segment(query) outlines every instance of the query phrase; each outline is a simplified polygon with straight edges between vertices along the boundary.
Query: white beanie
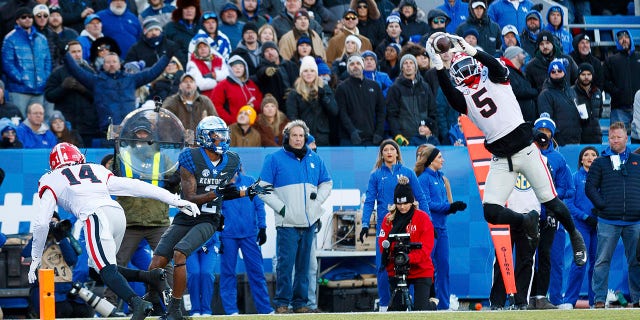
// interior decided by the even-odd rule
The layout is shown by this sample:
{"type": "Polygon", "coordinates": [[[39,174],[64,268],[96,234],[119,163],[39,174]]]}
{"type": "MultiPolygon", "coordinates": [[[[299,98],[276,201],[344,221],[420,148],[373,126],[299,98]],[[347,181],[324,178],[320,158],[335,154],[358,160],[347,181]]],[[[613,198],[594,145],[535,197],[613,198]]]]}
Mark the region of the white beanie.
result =
{"type": "Polygon", "coordinates": [[[318,67],[314,58],[310,56],[304,56],[301,61],[300,70],[299,74],[302,75],[302,72],[305,70],[311,69],[318,73],[318,67]]]}
{"type": "Polygon", "coordinates": [[[350,35],[346,37],[345,42],[346,45],[346,42],[351,41],[355,42],[357,47],[357,51],[360,52],[362,45],[362,41],[355,35],[350,35]]]}

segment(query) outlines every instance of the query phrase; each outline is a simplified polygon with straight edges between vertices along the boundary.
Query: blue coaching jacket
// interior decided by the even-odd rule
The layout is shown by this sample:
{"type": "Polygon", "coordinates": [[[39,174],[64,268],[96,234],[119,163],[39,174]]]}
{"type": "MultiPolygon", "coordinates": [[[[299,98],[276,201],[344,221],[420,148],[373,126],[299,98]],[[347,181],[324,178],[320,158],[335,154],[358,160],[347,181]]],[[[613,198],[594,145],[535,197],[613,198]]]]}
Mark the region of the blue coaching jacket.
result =
{"type": "MultiPolygon", "coordinates": [[[[550,168],[551,174],[555,187],[558,199],[563,200],[573,196],[575,193],[575,189],[572,183],[572,176],[570,168],[569,168],[563,155],[555,149],[554,141],[551,141],[549,147],[546,149],[540,149],[541,153],[547,158],[547,163],[550,168]]],[[[546,219],[546,208],[542,205],[541,214],[541,219],[546,219]]]]}
{"type": "Polygon", "coordinates": [[[275,191],[267,195],[260,195],[261,199],[275,211],[275,227],[310,227],[320,218],[323,212],[321,206],[330,195],[333,183],[322,159],[314,152],[307,148],[307,154],[300,160],[296,159],[294,153],[281,149],[265,157],[261,173],[262,184],[273,184],[275,191]],[[278,214],[283,207],[286,207],[284,217],[278,214]],[[311,193],[316,193],[315,201],[311,199],[311,193]]]}
{"type": "Polygon", "coordinates": [[[566,199],[566,203],[574,219],[584,221],[590,216],[594,216],[592,210],[594,207],[592,203],[587,196],[585,192],[585,185],[587,177],[588,172],[583,168],[585,167],[580,167],[578,171],[573,175],[573,184],[576,190],[574,195],[566,199]]]}
{"type": "Polygon", "coordinates": [[[440,171],[435,171],[427,167],[424,171],[418,178],[423,189],[424,193],[428,194],[430,198],[429,208],[431,211],[432,222],[435,228],[446,228],[446,220],[450,206],[450,203],[448,202],[447,193],[444,181],[444,174],[440,171]]]}

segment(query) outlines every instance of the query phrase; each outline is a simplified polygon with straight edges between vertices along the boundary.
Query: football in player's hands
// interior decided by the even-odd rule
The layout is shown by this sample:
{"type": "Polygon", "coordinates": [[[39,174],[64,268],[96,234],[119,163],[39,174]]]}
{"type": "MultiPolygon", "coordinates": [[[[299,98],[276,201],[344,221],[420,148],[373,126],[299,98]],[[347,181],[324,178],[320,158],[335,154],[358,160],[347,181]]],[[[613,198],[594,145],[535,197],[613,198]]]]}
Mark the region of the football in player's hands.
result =
{"type": "Polygon", "coordinates": [[[448,52],[452,45],[450,38],[445,34],[442,34],[434,39],[434,48],[436,52],[437,53],[441,53],[448,52]]]}

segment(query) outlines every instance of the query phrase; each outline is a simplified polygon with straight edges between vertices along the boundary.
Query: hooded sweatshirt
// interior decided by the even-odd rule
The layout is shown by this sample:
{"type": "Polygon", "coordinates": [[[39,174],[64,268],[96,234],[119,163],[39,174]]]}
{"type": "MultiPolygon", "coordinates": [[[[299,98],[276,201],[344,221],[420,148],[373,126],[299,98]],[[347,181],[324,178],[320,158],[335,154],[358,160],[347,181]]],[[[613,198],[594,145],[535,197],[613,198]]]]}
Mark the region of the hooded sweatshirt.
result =
{"type": "MultiPolygon", "coordinates": [[[[633,100],[635,94],[640,88],[640,55],[635,50],[635,45],[632,37],[630,38],[630,50],[624,50],[620,44],[616,42],[618,53],[608,57],[605,61],[604,65],[605,81],[604,89],[611,94],[611,103],[612,109],[620,108],[627,109],[633,108],[633,100]]],[[[630,32],[627,30],[621,30],[617,32],[625,31],[630,32]]]]}
{"type": "Polygon", "coordinates": [[[475,28],[479,35],[478,42],[478,46],[482,48],[486,52],[493,55],[500,50],[502,43],[501,29],[499,25],[491,20],[487,14],[486,9],[485,11],[480,19],[476,18],[474,14],[471,6],[468,6],[468,13],[469,16],[466,22],[461,24],[454,32],[461,37],[468,29],[475,28]]]}
{"type": "Polygon", "coordinates": [[[560,6],[551,6],[547,14],[547,23],[544,28],[544,29],[549,31],[560,40],[560,44],[564,54],[569,54],[574,50],[572,45],[573,39],[572,35],[568,30],[563,27],[564,16],[564,12],[560,6]],[[557,28],[552,25],[549,18],[553,10],[559,10],[562,18],[560,25],[557,28]]]}

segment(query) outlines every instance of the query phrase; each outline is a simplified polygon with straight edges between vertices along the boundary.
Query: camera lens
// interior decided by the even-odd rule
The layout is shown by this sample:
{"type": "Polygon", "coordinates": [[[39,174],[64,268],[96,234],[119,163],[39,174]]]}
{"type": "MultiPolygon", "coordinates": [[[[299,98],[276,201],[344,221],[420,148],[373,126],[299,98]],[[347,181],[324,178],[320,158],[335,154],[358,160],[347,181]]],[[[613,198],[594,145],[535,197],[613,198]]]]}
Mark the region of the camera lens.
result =
{"type": "Polygon", "coordinates": [[[313,192],[310,194],[310,199],[313,200],[315,200],[317,197],[317,193],[313,192]]]}

